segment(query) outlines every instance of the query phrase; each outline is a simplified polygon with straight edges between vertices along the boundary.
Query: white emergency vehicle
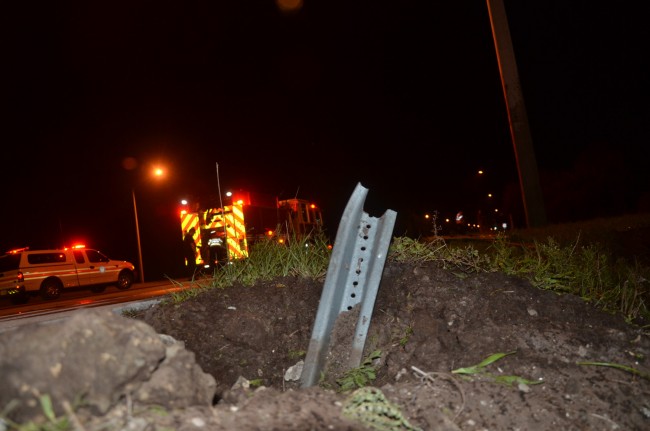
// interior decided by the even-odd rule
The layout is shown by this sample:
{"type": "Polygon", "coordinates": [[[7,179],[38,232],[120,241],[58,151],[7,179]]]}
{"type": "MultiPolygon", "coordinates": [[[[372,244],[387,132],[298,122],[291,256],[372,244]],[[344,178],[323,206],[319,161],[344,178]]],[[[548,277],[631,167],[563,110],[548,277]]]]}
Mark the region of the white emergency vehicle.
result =
{"type": "Polygon", "coordinates": [[[31,250],[27,248],[12,250],[0,257],[0,297],[9,296],[14,303],[22,303],[27,302],[30,296],[40,294],[46,299],[53,299],[58,298],[64,289],[88,287],[95,292],[101,292],[108,286],[114,285],[119,289],[127,289],[131,287],[135,278],[135,267],[131,262],[113,260],[97,250],[78,246],[70,248],[51,250],[31,250]]]}

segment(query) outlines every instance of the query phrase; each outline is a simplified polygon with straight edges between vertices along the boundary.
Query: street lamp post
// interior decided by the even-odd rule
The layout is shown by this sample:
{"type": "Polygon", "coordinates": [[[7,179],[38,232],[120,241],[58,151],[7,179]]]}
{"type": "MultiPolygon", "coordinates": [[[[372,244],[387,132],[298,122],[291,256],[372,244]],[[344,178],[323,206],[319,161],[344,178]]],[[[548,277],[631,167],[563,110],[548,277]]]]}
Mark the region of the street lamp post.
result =
{"type": "Polygon", "coordinates": [[[134,189],[132,189],[132,196],[134,212],[137,241],[138,252],[139,264],[139,272],[138,270],[140,284],[144,282],[144,275],[142,253],[141,244],[141,240],[139,228],[138,214],[137,210],[136,199],[134,189]]]}
{"type": "MultiPolygon", "coordinates": [[[[140,283],[144,283],[144,274],[142,252],[140,231],[135,192],[135,190],[132,186],[132,196],[134,213],[136,233],[137,239],[138,255],[139,263],[139,271],[138,271],[140,283]]],[[[160,178],[164,176],[166,172],[160,167],[155,167],[151,172],[152,176],[156,178],[160,178]]]]}
{"type": "MultiPolygon", "coordinates": [[[[140,240],[140,224],[138,220],[138,206],[135,199],[135,187],[131,187],[131,197],[133,200],[133,214],[135,218],[135,233],[138,240],[138,263],[141,265],[138,272],[140,283],[144,283],[144,270],[142,262],[142,243],[140,240]]],[[[166,174],[165,170],[161,167],[154,167],[150,172],[151,176],[157,179],[164,177],[166,174]]],[[[132,164],[132,168],[135,168],[135,164],[132,164]]]]}

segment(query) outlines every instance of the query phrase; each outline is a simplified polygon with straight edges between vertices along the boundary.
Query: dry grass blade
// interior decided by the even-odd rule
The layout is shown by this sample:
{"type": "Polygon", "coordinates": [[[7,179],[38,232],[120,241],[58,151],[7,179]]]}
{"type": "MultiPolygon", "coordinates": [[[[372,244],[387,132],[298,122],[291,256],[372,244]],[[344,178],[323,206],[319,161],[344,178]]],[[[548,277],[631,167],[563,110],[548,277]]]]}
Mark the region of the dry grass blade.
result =
{"type": "Polygon", "coordinates": [[[435,372],[425,372],[421,370],[414,366],[410,367],[426,382],[427,386],[431,387],[431,385],[434,381],[434,376],[443,377],[452,382],[459,392],[461,397],[461,403],[460,407],[454,416],[454,420],[456,420],[464,409],[465,405],[465,396],[464,392],[462,388],[453,376],[447,373],[435,372]]]}
{"type": "Polygon", "coordinates": [[[643,372],[635,368],[619,364],[614,363],[596,362],[585,361],[576,363],[579,365],[587,365],[602,366],[614,368],[626,371],[632,374],[637,375],[647,380],[650,380],[650,373],[643,372]]]}

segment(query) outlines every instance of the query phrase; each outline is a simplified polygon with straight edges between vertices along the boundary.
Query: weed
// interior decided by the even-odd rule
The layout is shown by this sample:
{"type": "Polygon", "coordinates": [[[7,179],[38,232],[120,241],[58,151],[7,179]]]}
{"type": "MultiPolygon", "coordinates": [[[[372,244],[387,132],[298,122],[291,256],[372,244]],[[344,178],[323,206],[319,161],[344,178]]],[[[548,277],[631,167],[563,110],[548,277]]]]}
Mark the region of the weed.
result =
{"type": "Polygon", "coordinates": [[[413,334],[413,330],[412,326],[408,326],[406,329],[405,334],[399,341],[399,345],[403,347],[407,344],[409,340],[411,335],[413,334]]]}
{"type": "Polygon", "coordinates": [[[506,356],[516,353],[515,350],[511,352],[503,353],[496,353],[489,356],[478,364],[468,367],[459,368],[452,371],[452,374],[471,375],[476,375],[492,379],[494,382],[508,385],[517,384],[522,384],[531,385],[544,383],[542,380],[534,381],[528,380],[518,376],[506,375],[493,375],[486,370],[486,367],[506,356]]]}
{"type": "Polygon", "coordinates": [[[40,405],[46,420],[46,423],[38,423],[31,421],[24,424],[17,424],[3,417],[11,411],[15,405],[10,405],[6,407],[4,412],[0,416],[0,425],[6,423],[18,431],[65,431],[71,429],[71,425],[70,420],[66,417],[57,417],[54,412],[53,406],[49,395],[45,394],[39,397],[40,405]]]}
{"type": "Polygon", "coordinates": [[[584,361],[576,363],[579,365],[584,365],[601,366],[614,368],[625,371],[632,374],[637,375],[647,380],[650,380],[650,374],[631,367],[615,363],[597,362],[584,361]]]}
{"type": "Polygon", "coordinates": [[[361,422],[369,428],[377,430],[390,431],[421,431],[421,429],[411,425],[403,415],[398,406],[390,402],[385,396],[380,389],[371,387],[365,387],[355,390],[344,402],[343,415],[353,420],[361,422]]]}
{"type": "Polygon", "coordinates": [[[259,387],[263,386],[263,379],[252,379],[254,380],[250,380],[249,383],[250,387],[259,387]]]}
{"type": "Polygon", "coordinates": [[[305,357],[307,352],[303,350],[299,350],[297,351],[289,351],[287,356],[288,356],[289,359],[295,359],[305,357]]]}
{"type": "Polygon", "coordinates": [[[377,350],[371,353],[362,363],[359,367],[351,369],[345,372],[343,376],[335,381],[339,386],[339,392],[345,392],[369,385],[376,377],[376,370],[373,365],[373,361],[381,357],[381,351],[377,350]]]}

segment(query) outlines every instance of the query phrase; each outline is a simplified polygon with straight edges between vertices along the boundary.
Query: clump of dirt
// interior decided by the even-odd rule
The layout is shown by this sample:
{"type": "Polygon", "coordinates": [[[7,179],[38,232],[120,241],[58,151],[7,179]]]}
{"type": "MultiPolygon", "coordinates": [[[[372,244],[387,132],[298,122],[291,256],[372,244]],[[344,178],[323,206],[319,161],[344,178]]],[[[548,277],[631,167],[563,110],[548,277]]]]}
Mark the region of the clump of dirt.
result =
{"type": "MultiPolygon", "coordinates": [[[[195,354],[198,365],[217,380],[215,407],[237,412],[237,430],[275,429],[383,429],[508,430],[523,429],[610,430],[619,429],[637,430],[650,428],[650,340],[646,330],[626,323],[622,317],[604,312],[576,297],[537,289],[524,280],[497,273],[469,274],[442,268],[437,264],[408,265],[389,262],[385,267],[366,340],[364,356],[379,350],[380,356],[371,363],[377,374],[365,392],[339,393],[344,372],[333,365],[326,369],[318,386],[302,389],[299,380],[284,377],[299,364],[308,349],[323,283],[299,277],[278,278],[251,286],[236,285],[223,289],[209,289],[180,304],[159,304],[135,317],[182,342],[195,354]],[[267,388],[241,395],[242,378],[267,388]],[[346,409],[351,422],[342,422],[331,414],[346,409]],[[458,371],[481,363],[490,356],[494,360],[468,371],[477,371],[470,375],[458,371]],[[355,413],[350,406],[359,406],[355,413]]],[[[351,346],[332,342],[328,364],[344,363],[351,346]]]]}

